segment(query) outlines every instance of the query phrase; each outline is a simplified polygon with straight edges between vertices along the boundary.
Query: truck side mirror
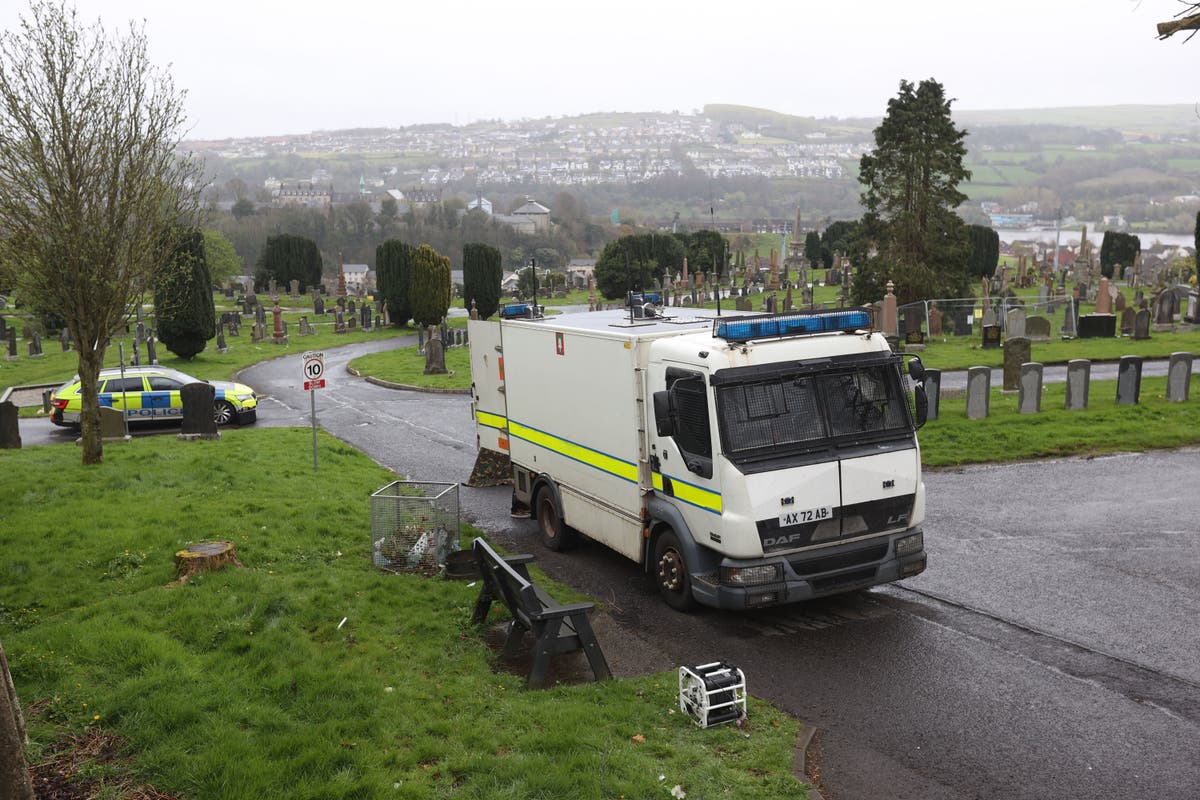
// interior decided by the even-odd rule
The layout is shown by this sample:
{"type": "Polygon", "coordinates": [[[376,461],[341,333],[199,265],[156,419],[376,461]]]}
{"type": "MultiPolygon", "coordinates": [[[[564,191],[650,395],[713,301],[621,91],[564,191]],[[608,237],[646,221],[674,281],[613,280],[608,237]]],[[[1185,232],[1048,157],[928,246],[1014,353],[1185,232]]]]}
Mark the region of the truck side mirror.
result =
{"type": "Polygon", "coordinates": [[[914,420],[916,428],[919,429],[927,422],[928,416],[928,398],[924,386],[919,384],[913,389],[916,420],[914,420]]]}
{"type": "Polygon", "coordinates": [[[925,368],[919,357],[914,357],[908,361],[908,374],[913,380],[919,383],[923,381],[925,377],[925,368]]]}
{"type": "Polygon", "coordinates": [[[653,392],[653,404],[657,436],[668,437],[673,436],[675,432],[674,419],[672,412],[670,394],[669,390],[653,392]]]}

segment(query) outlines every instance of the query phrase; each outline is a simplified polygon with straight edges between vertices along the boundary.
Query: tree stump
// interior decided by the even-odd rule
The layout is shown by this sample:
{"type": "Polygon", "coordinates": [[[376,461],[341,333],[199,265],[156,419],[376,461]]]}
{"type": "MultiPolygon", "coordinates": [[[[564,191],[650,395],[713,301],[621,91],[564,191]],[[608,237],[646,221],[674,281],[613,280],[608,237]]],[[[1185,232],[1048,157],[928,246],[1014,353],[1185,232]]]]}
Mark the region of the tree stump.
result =
{"type": "Polygon", "coordinates": [[[244,566],[237,557],[234,544],[228,541],[195,542],[175,554],[175,562],[177,573],[181,580],[193,575],[219,570],[229,563],[239,567],[244,566]]]}

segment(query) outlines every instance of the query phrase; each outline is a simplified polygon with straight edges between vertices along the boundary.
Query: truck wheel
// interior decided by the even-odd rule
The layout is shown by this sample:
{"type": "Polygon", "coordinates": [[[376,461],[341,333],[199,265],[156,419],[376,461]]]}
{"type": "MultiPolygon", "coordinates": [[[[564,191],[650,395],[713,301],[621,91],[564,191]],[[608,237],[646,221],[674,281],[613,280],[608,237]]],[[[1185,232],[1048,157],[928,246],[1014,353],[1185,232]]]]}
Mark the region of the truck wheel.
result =
{"type": "Polygon", "coordinates": [[[543,544],[549,549],[556,552],[569,549],[576,544],[576,534],[563,521],[553,491],[549,488],[543,488],[538,493],[535,506],[540,534],[543,544]]]}
{"type": "Polygon", "coordinates": [[[656,540],[654,555],[655,580],[660,594],[669,606],[679,611],[692,611],[699,605],[693,596],[690,575],[683,552],[676,534],[668,528],[656,540]]]}

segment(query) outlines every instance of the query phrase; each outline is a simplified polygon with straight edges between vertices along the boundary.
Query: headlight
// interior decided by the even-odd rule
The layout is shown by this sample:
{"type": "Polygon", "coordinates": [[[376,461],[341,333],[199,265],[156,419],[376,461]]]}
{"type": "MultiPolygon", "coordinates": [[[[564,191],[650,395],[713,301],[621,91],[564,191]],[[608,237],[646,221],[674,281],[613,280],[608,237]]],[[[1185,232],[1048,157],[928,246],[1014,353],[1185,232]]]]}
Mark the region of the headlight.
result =
{"type": "Polygon", "coordinates": [[[903,557],[923,550],[923,533],[916,533],[896,540],[895,546],[895,550],[897,557],[903,557]]]}
{"type": "Polygon", "coordinates": [[[743,567],[723,567],[723,582],[727,584],[745,586],[756,585],[777,582],[782,579],[782,569],[780,564],[774,563],[743,567]]]}
{"type": "Polygon", "coordinates": [[[248,394],[239,394],[235,395],[237,400],[243,403],[256,398],[253,392],[248,394]]]}

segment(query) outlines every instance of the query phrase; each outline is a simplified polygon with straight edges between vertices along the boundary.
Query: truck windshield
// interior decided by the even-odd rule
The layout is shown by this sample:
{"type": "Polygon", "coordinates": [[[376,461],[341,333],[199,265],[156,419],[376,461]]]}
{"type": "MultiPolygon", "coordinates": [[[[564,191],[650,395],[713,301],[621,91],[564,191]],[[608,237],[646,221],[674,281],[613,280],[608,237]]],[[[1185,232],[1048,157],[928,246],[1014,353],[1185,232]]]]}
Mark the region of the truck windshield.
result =
{"type": "Polygon", "coordinates": [[[911,435],[912,425],[895,364],[876,364],[753,378],[742,381],[731,375],[715,387],[722,445],[725,455],[736,463],[783,456],[836,446],[844,446],[911,435]]]}

